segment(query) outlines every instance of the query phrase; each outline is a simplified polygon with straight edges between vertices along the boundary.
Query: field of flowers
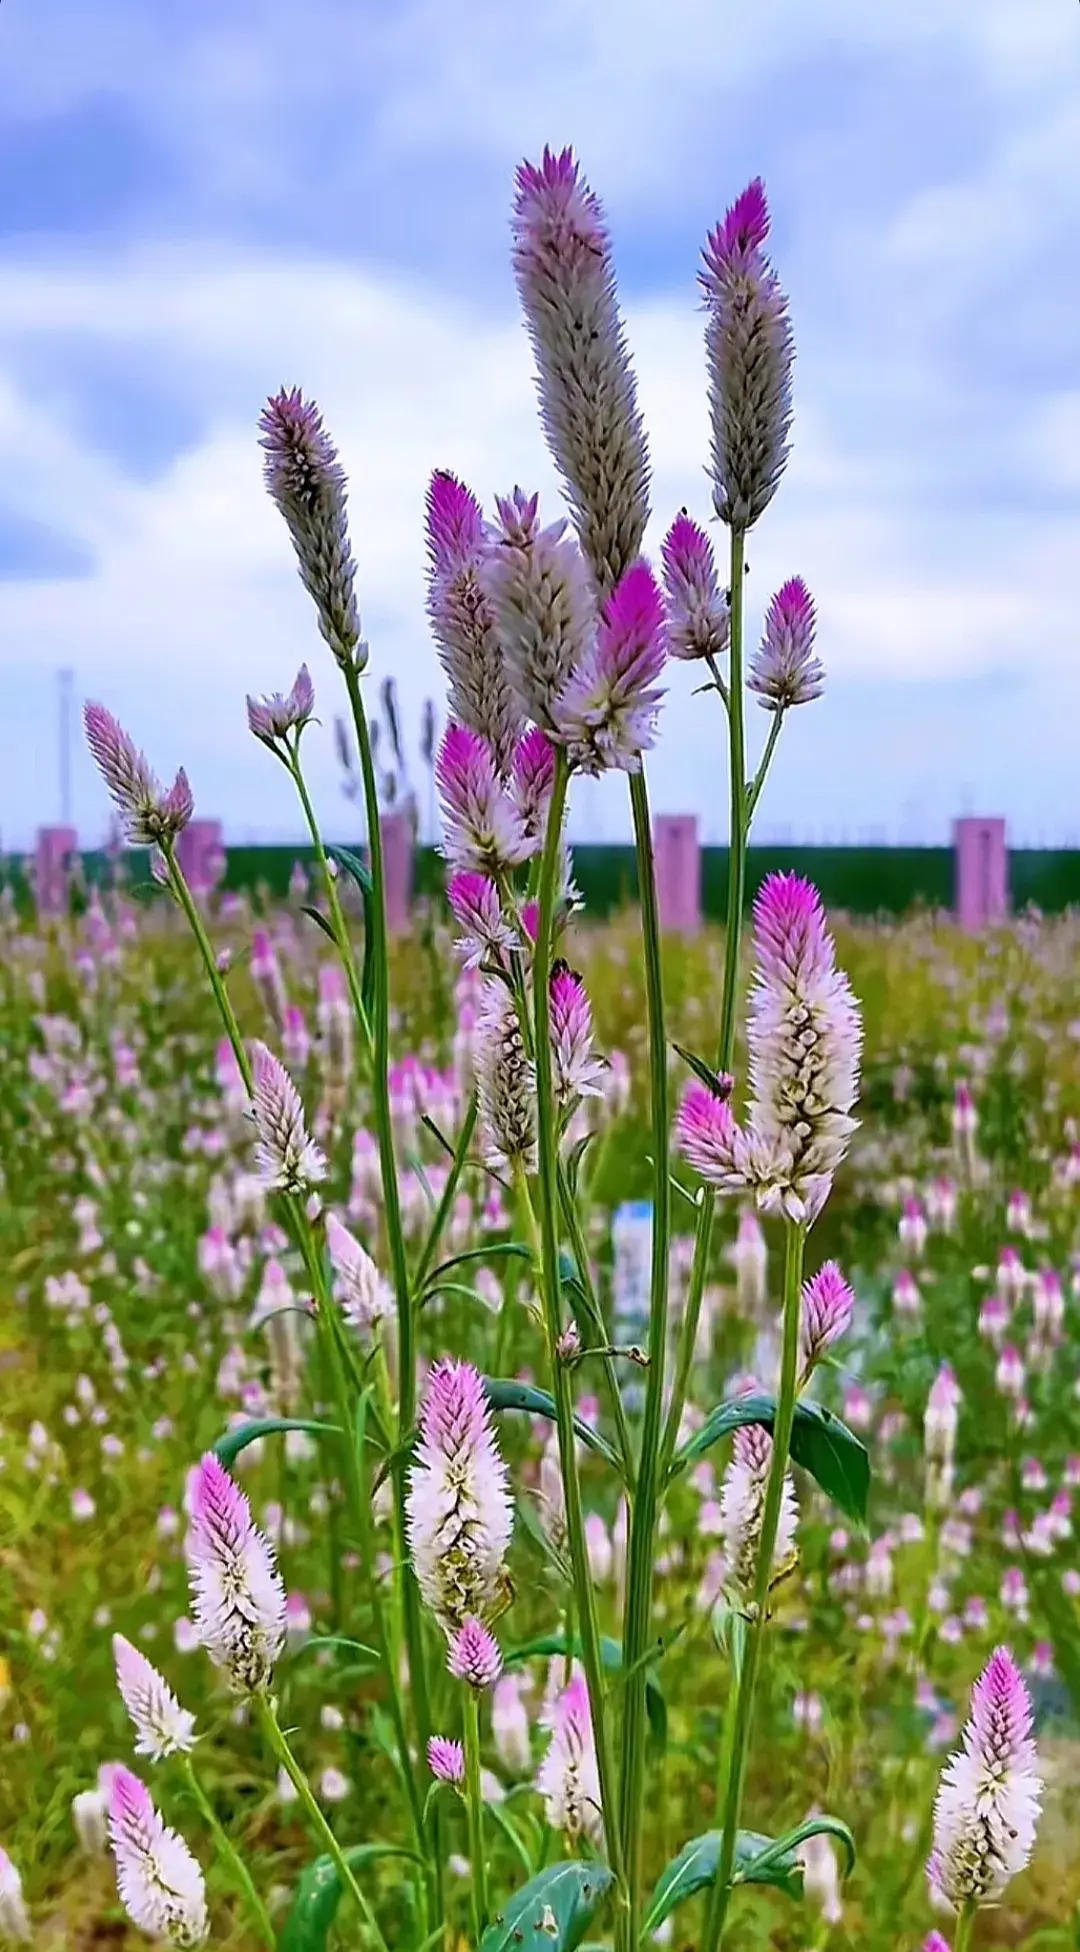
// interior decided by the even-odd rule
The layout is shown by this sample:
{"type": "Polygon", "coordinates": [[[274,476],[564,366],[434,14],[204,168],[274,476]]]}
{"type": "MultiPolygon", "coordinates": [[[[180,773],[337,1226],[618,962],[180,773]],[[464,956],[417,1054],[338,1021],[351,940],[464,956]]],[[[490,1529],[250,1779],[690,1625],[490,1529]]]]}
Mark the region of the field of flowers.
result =
{"type": "Polygon", "coordinates": [[[428,613],[448,682],[450,716],[435,759],[448,903],[390,941],[370,694],[341,464],[314,402],[284,389],[263,410],[264,469],[325,643],[350,715],[367,850],[325,849],[303,770],[317,690],[305,664],[287,693],[247,700],[248,730],[290,774],[315,849],[313,878],[271,909],[191,885],[183,840],[195,807],[183,770],[168,789],[105,705],[85,707],[86,738],[131,842],[151,849],[150,882],[97,891],[50,925],[0,912],[0,1933],[61,1948],[123,1940],[131,1924],[158,1941],[322,1952],[332,1939],[381,1952],[638,1952],[644,1947],[1059,1945],[1080,1943],[1080,1586],[1071,1509],[1080,1481],[1080,1028],[1076,922],[1026,918],[977,943],[926,917],[894,928],[845,928],[799,874],[769,875],[744,922],[747,835],[785,722],[823,692],[813,599],[795,576],[768,601],[758,648],[744,657],[745,542],[781,483],[792,422],[792,333],[758,181],[735,201],[703,251],[713,513],[729,539],[726,588],[707,532],[684,509],[665,534],[659,575],[644,557],[650,470],[602,212],[569,151],[518,171],[513,266],[536,360],[542,416],[572,518],[540,527],[537,498],[515,488],[489,523],[470,488],[439,469],[427,493],[428,613]],[[688,945],[661,937],[646,766],[680,664],[697,680],[727,756],[731,833],[726,928],[688,945]],[[641,909],[599,929],[580,911],[564,817],[577,777],[626,775],[641,909]],[[769,714],[756,771],[747,761],[746,704],[769,714]]]}

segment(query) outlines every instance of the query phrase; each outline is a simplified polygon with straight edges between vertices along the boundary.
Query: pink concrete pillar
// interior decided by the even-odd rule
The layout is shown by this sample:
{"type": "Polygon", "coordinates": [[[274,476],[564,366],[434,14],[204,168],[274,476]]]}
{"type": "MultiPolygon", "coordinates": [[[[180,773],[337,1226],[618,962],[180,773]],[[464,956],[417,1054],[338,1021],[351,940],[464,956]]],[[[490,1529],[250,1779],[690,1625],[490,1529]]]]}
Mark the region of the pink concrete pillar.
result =
{"type": "Polygon", "coordinates": [[[72,866],[78,864],[78,838],[76,828],[69,826],[51,826],[38,829],[35,856],[35,900],[39,916],[56,916],[67,912],[72,866]]]}
{"type": "Polygon", "coordinates": [[[224,874],[225,856],[222,840],[222,827],[219,821],[207,819],[192,819],[182,831],[177,841],[177,855],[181,869],[194,894],[208,895],[217,885],[224,874]]]}
{"type": "Polygon", "coordinates": [[[392,811],[384,814],[381,819],[387,925],[390,934],[407,933],[410,927],[413,886],[414,838],[412,819],[407,812],[392,811]]]}
{"type": "Polygon", "coordinates": [[[654,822],[654,846],[658,901],[661,925],[664,930],[687,935],[695,934],[701,925],[701,856],[697,817],[692,815],[674,816],[659,815],[654,822]]]}
{"type": "Polygon", "coordinates": [[[1009,907],[1007,855],[1004,818],[968,818],[958,819],[954,824],[955,898],[957,920],[963,929],[974,932],[1005,919],[1009,907]]]}

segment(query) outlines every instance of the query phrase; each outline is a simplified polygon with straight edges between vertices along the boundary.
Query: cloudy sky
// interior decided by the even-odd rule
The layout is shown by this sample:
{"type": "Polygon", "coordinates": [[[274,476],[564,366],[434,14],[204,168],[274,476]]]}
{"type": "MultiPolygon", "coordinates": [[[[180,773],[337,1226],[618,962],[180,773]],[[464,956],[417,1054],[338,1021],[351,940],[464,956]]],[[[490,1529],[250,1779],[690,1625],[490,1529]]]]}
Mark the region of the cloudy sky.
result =
{"type": "MultiPolygon", "coordinates": [[[[956,812],[1005,813],[1017,840],[1080,836],[1080,7],[1075,0],[591,0],[551,0],[532,9],[479,0],[2,0],[0,46],[0,658],[4,683],[0,839],[11,848],[58,815],[57,671],[71,667],[76,697],[107,701],[163,771],[186,764],[200,805],[235,838],[290,838],[300,832],[277,768],[244,731],[243,692],[287,685],[301,656],[311,658],[326,728],[310,735],[314,779],[328,828],[349,832],[329,730],[338,697],[280,522],[262,490],[256,420],[267,393],[295,382],[319,400],[348,470],[363,619],[376,674],[394,673],[411,733],[439,678],[423,612],[422,496],[432,467],[452,466],[484,495],[534,485],[554,513],[555,484],[534,417],[530,362],[509,271],[507,223],[515,162],[569,141],[607,207],[654,466],[652,550],[680,504],[709,515],[703,349],[694,275],[704,234],[751,175],[764,175],[774,214],[773,255],[790,295],[798,345],[795,447],[784,485],[749,548],[752,627],[778,581],[798,570],[815,590],[829,690],[789,724],[759,818],[763,838],[940,841],[956,812]]],[[[674,671],[651,786],[660,809],[699,812],[708,839],[725,834],[719,721],[684,667],[674,671]]],[[[614,781],[583,789],[574,814],[579,837],[621,838],[626,790],[614,781]]],[[[104,832],[107,806],[81,748],[74,761],[75,816],[87,842],[104,832]]]]}

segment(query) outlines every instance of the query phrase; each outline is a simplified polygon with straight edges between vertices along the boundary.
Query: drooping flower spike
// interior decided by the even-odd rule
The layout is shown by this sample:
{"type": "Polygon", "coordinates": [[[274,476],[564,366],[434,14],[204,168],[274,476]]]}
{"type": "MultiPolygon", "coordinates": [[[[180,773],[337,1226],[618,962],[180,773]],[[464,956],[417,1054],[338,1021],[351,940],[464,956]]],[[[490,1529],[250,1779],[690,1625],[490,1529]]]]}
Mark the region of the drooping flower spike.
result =
{"type": "Polygon", "coordinates": [[[195,1738],[195,1717],[182,1707],[168,1684],[143,1654],[122,1635],[114,1634],[113,1649],[119,1691],[136,1730],[135,1753],[158,1761],[173,1753],[191,1751],[195,1738]]]}
{"type": "Polygon", "coordinates": [[[284,389],[268,400],[259,421],[264,452],[264,484],[285,520],[296,554],[302,582],[316,605],[320,631],[342,669],[351,666],[361,670],[366,660],[355,593],[355,566],[348,534],[346,510],[346,477],[316,404],[303,398],[300,388],[284,389]]]}
{"type": "Polygon", "coordinates": [[[1032,1709],[1025,1682],[1009,1650],[999,1646],[974,1685],[970,1715],[962,1735],[962,1747],[949,1758],[942,1773],[934,1809],[933,1850],[926,1870],[931,1888],[958,1909],[967,1903],[981,1906],[996,1903],[1011,1880],[1028,1864],[1034,1844],[1042,1791],[1032,1730],[1032,1709]]]}
{"type": "Polygon", "coordinates": [[[84,707],[84,723],[88,745],[108,790],[119,811],[126,836],[134,845],[168,846],[190,821],[194,810],[193,798],[185,771],[181,767],[168,791],[164,791],[144,756],[118,722],[102,705],[92,702],[84,707]]]}
{"type": "Polygon", "coordinates": [[[302,729],[309,721],[315,709],[314,687],[306,663],[301,666],[288,694],[274,693],[255,698],[249,694],[246,701],[249,730],[262,742],[272,747],[290,731],[302,729]]]}
{"type": "Polygon", "coordinates": [[[470,1363],[446,1359],[432,1369],[420,1413],[420,1440],[407,1494],[407,1540],[421,1594],[449,1638],[457,1635],[469,1620],[485,1620],[497,1598],[512,1527],[513,1511],[507,1471],[499,1452],[481,1376],[470,1363]]]}
{"type": "Polygon", "coordinates": [[[115,1767],[109,1789],[109,1832],[115,1859],[119,1897],[132,1921],[150,1936],[180,1948],[200,1945],[209,1935],[209,1922],[204,1881],[199,1865],[181,1836],[164,1822],[143,1782],[124,1767],[115,1767]]]}
{"type": "Polygon", "coordinates": [[[190,1492],[191,1528],[185,1545],[198,1639],[237,1691],[248,1693],[266,1689],[286,1638],[286,1596],[271,1543],[254,1523],[247,1498],[213,1453],[207,1453],[196,1468],[190,1492]]]}

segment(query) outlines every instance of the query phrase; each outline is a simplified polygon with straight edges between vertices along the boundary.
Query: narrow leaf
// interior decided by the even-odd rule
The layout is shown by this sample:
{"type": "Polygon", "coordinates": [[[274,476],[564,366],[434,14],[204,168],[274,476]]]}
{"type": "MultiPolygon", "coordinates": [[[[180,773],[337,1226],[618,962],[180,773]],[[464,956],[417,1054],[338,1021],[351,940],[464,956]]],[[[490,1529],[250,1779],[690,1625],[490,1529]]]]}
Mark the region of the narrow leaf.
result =
{"type": "Polygon", "coordinates": [[[730,1098],[731,1092],[730,1081],[725,1082],[717,1071],[702,1058],[674,1041],[672,1047],[715,1098],[726,1100],[730,1098]]]}
{"type": "MultiPolygon", "coordinates": [[[[613,1882],[611,1868],[600,1862],[565,1861],[548,1867],[527,1883],[509,1899],[481,1940],[479,1952],[576,1952],[589,1925],[613,1882]]],[[[294,1952],[293,1948],[283,1947],[281,1952],[294,1952]]]]}
{"type": "MultiPolygon", "coordinates": [[[[547,1392],[536,1387],[501,1378],[483,1378],[483,1385],[493,1411],[514,1410],[556,1421],[556,1408],[554,1398],[547,1392]]],[[[621,1473],[620,1460],[611,1445],[603,1437],[576,1415],[573,1420],[575,1432],[581,1442],[612,1465],[621,1473]]]]}
{"type": "MultiPolygon", "coordinates": [[[[654,1892],[644,1927],[645,1934],[654,1932],[678,1905],[714,1883],[719,1866],[722,1840],[721,1831],[711,1831],[688,1842],[662,1873],[654,1892]]],[[[739,1831],[736,1838],[732,1882],[755,1882],[771,1884],[793,1897],[800,1897],[802,1889],[802,1869],[790,1851],[765,1862],[766,1854],[776,1850],[772,1840],[752,1832],[739,1831]],[[760,1875],[756,1868],[761,1859],[760,1875]]]]}
{"type": "MultiPolygon", "coordinates": [[[[815,1402],[801,1402],[796,1405],[790,1452],[793,1461],[808,1471],[846,1516],[863,1525],[866,1521],[869,1490],[869,1459],[865,1446],[841,1420],[815,1402]]],[[[671,1475],[676,1475],[736,1429],[756,1423],[772,1431],[776,1408],[775,1397],[757,1392],[714,1407],[699,1430],[680,1448],[672,1462],[671,1475]]]]}
{"type": "Polygon", "coordinates": [[[301,912],[315,922],[331,942],[337,947],[336,938],[331,923],[325,915],[313,906],[306,904],[301,904],[301,912]]]}
{"type": "Polygon", "coordinates": [[[339,1426],[305,1419],[283,1418],[256,1419],[224,1434],[213,1446],[214,1453],[225,1468],[230,1467],[240,1453],[252,1443],[270,1435],[299,1431],[312,1435],[329,1435],[340,1438],[343,1434],[339,1426]]]}

